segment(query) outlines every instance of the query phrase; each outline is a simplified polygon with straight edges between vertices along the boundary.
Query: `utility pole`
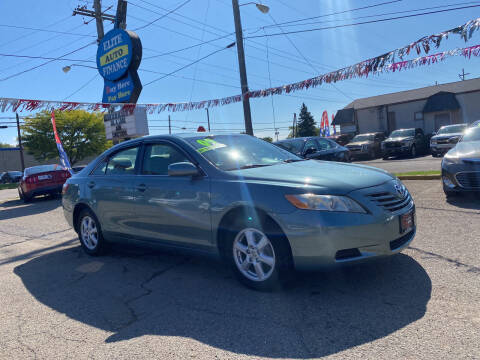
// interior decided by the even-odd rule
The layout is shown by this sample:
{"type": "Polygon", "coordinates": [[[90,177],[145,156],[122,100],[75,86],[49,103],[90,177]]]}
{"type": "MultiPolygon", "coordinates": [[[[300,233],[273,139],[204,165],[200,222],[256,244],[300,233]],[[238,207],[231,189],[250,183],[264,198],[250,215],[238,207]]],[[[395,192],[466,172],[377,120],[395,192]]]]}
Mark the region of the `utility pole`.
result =
{"type": "Polygon", "coordinates": [[[115,23],[114,27],[116,28],[125,30],[126,28],[126,20],[127,6],[127,2],[124,0],[118,0],[117,7],[115,23]]]}
{"type": "Polygon", "coordinates": [[[210,131],[210,123],[209,112],[209,108],[206,108],[207,116],[208,128],[209,133],[210,131]]]}
{"type": "Polygon", "coordinates": [[[296,138],[296,113],[294,113],[293,121],[292,132],[293,138],[296,138]]]}
{"type": "Polygon", "coordinates": [[[246,69],[245,58],[243,43],[243,37],[240,14],[239,5],[238,0],[232,0],[233,11],[235,26],[236,37],[236,41],[238,56],[239,68],[241,85],[242,97],[244,113],[245,129],[246,133],[253,136],[253,129],[252,124],[250,104],[249,97],[249,92],[246,69]]]}
{"type": "Polygon", "coordinates": [[[462,69],[462,73],[458,75],[459,77],[462,81],[465,81],[465,77],[468,75],[470,75],[470,73],[465,73],[465,71],[466,70],[462,69]]]}
{"type": "Polygon", "coordinates": [[[116,17],[113,15],[102,13],[101,8],[101,0],[94,0],[94,11],[87,9],[86,5],[82,6],[78,6],[73,12],[73,16],[78,15],[94,18],[96,19],[97,31],[97,36],[99,42],[102,39],[104,35],[103,20],[111,21],[113,24],[116,20],[116,17]]]}
{"type": "Polygon", "coordinates": [[[169,134],[171,134],[171,118],[169,114],[168,116],[168,120],[169,134]]]}
{"type": "Polygon", "coordinates": [[[18,139],[20,151],[20,157],[21,161],[22,171],[23,172],[25,168],[24,157],[23,149],[22,145],[20,128],[19,117],[18,113],[16,113],[16,119],[17,127],[18,139]]]}

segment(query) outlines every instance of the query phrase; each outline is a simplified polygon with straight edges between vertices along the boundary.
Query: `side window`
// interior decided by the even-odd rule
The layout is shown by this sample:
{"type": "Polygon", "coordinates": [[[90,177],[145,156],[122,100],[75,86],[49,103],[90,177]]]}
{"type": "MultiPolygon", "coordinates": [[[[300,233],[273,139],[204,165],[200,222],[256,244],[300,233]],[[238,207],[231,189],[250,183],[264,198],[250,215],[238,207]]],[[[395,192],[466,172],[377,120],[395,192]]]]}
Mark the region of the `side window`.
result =
{"type": "Polygon", "coordinates": [[[328,150],[334,147],[335,147],[330,141],[323,139],[317,139],[318,146],[319,150],[323,151],[324,150],[328,150]]]}
{"type": "Polygon", "coordinates": [[[106,169],[106,175],[133,175],[135,172],[135,165],[137,158],[139,147],[125,149],[118,152],[108,159],[108,163],[106,169]]]}
{"type": "Polygon", "coordinates": [[[106,167],[107,167],[107,163],[106,159],[103,159],[97,166],[91,174],[92,175],[105,175],[106,167]]]}
{"type": "Polygon", "coordinates": [[[308,151],[309,149],[313,149],[316,153],[319,150],[317,144],[315,140],[311,139],[307,141],[304,148],[305,149],[304,152],[308,151]]]}
{"type": "Polygon", "coordinates": [[[181,162],[190,162],[190,160],[179,150],[175,147],[169,144],[163,143],[161,144],[152,144],[146,145],[144,154],[142,174],[147,175],[168,175],[168,166],[171,164],[181,162]]]}

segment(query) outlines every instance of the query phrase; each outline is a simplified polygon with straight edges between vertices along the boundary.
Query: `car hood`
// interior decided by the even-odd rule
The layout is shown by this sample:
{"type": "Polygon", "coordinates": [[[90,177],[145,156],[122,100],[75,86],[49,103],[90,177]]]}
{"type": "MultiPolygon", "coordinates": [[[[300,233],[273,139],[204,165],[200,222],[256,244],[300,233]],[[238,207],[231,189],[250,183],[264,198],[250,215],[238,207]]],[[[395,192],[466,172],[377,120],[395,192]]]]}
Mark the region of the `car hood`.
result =
{"type": "Polygon", "coordinates": [[[473,141],[471,142],[460,142],[452,149],[446,154],[450,157],[461,158],[469,158],[480,159],[480,141],[473,141]]]}
{"type": "Polygon", "coordinates": [[[413,140],[414,138],[410,136],[406,137],[396,137],[392,138],[390,137],[385,140],[385,142],[397,142],[404,141],[413,140]]]}
{"type": "Polygon", "coordinates": [[[318,191],[334,194],[345,194],[358,189],[376,186],[384,183],[395,178],[387,172],[383,170],[368,166],[312,160],[291,163],[283,163],[270,166],[255,168],[231,171],[230,174],[239,176],[242,181],[267,183],[273,185],[277,185],[299,187],[319,187],[318,191]]]}
{"type": "Polygon", "coordinates": [[[459,137],[463,136],[463,133],[449,133],[451,134],[446,134],[436,135],[431,138],[432,140],[447,139],[454,137],[459,137]]]}
{"type": "Polygon", "coordinates": [[[373,141],[364,141],[360,142],[351,142],[346,145],[347,147],[352,146],[354,146],[369,145],[373,144],[373,141]]]}

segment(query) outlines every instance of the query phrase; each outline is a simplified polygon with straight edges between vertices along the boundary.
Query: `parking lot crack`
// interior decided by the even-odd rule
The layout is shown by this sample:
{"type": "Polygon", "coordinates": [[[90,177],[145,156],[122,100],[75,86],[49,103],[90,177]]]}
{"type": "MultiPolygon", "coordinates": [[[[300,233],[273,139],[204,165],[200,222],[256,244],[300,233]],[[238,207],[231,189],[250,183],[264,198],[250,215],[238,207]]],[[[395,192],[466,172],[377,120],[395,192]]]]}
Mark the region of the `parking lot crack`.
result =
{"type": "Polygon", "coordinates": [[[115,329],[117,331],[122,330],[130,326],[139,320],[139,317],[132,305],[132,303],[140,299],[150,295],[154,290],[147,287],[147,284],[156,278],[177,267],[187,262],[187,260],[182,260],[175,263],[168,267],[158,271],[153,272],[149,277],[140,284],[140,288],[144,291],[142,293],[136,296],[132,297],[127,300],[123,301],[123,303],[128,310],[130,314],[130,320],[124,324],[120,326],[115,329]]]}
{"type": "Polygon", "coordinates": [[[460,261],[446,257],[442,255],[431,252],[410,246],[409,249],[416,251],[429,256],[433,258],[439,259],[445,261],[454,265],[457,267],[459,267],[467,269],[467,272],[477,273],[480,274],[480,267],[478,267],[460,262],[460,261]]]}

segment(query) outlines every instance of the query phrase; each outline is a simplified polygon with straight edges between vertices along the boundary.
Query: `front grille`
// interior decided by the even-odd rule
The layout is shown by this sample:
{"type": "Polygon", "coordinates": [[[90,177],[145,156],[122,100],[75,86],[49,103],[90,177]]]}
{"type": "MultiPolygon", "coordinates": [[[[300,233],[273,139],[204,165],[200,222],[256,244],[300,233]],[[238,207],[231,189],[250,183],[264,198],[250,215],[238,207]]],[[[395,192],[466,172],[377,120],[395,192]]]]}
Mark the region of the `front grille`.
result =
{"type": "Polygon", "coordinates": [[[437,144],[449,144],[449,139],[439,139],[438,141],[437,139],[437,144]]]}
{"type": "Polygon", "coordinates": [[[455,175],[457,181],[460,186],[466,189],[480,189],[480,172],[460,172],[455,175]]]}
{"type": "Polygon", "coordinates": [[[385,143],[387,148],[390,148],[401,147],[401,142],[389,142],[385,143]]]}
{"type": "Polygon", "coordinates": [[[395,212],[400,210],[408,206],[412,200],[411,196],[407,191],[404,196],[402,196],[388,192],[375,193],[367,196],[375,203],[379,206],[390,212],[395,212]]]}
{"type": "Polygon", "coordinates": [[[392,251],[397,249],[401,247],[407,243],[410,239],[412,235],[413,229],[412,231],[397,239],[390,242],[390,248],[392,251]]]}

